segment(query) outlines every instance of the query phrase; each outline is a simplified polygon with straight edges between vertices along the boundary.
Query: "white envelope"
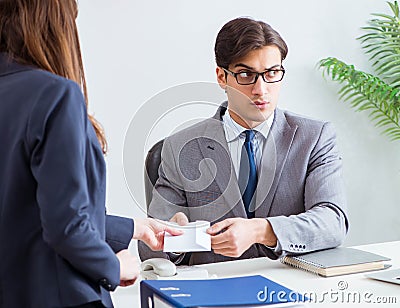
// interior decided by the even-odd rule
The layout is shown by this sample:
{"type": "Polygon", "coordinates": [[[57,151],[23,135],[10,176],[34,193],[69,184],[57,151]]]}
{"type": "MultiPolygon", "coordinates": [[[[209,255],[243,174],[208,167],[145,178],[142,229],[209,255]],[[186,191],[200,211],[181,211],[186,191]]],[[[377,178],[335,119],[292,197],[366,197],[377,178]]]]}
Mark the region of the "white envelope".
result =
{"type": "Polygon", "coordinates": [[[210,222],[206,221],[195,221],[183,226],[170,222],[171,226],[184,232],[182,235],[176,236],[172,236],[166,231],[164,237],[164,252],[184,252],[207,251],[211,251],[211,239],[210,235],[205,232],[210,226],[210,222]]]}

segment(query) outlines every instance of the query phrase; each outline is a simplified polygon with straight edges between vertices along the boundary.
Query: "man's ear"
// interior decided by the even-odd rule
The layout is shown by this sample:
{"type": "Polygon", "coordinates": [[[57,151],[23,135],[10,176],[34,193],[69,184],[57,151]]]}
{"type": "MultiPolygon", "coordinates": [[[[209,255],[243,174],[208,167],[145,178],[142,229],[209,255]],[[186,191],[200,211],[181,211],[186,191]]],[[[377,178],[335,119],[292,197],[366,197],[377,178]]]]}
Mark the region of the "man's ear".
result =
{"type": "Polygon", "coordinates": [[[217,81],[220,87],[225,90],[226,88],[226,73],[221,67],[217,67],[216,69],[217,81]]]}

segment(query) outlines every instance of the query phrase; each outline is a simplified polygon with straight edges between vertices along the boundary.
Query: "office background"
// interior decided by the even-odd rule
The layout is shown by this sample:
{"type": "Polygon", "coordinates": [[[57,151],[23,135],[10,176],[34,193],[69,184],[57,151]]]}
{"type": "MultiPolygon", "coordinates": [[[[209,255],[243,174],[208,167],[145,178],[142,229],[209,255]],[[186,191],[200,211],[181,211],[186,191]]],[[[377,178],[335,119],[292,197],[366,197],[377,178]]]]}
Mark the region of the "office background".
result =
{"type": "MultiPolygon", "coordinates": [[[[391,13],[385,0],[335,0],[273,1],[267,0],[245,1],[188,1],[183,0],[155,1],[109,0],[81,1],[78,22],[87,77],[91,111],[104,126],[109,143],[108,166],[108,212],[128,216],[143,217],[144,194],[132,198],[124,179],[123,160],[124,140],[130,121],[143,104],[149,104],[153,96],[171,87],[190,82],[215,82],[215,65],[213,51],[216,34],[225,22],[238,16],[249,16],[266,21],[280,33],[289,46],[289,54],[284,63],[287,73],[283,82],[279,106],[304,115],[333,122],[337,130],[338,142],[344,160],[344,173],[351,226],[345,245],[355,245],[399,239],[400,231],[400,141],[390,142],[372,123],[365,113],[356,112],[337,98],[338,85],[324,79],[320,70],[316,68],[317,62],[324,57],[333,56],[355,65],[357,69],[372,72],[371,65],[356,38],[364,33],[361,29],[371,17],[371,13],[391,13]]],[[[211,116],[215,109],[200,106],[192,108],[181,108],[161,117],[145,145],[138,145],[137,155],[130,159],[144,161],[144,152],[157,140],[161,139],[188,120],[211,116]]],[[[143,174],[138,171],[133,184],[142,187],[143,174]]],[[[138,135],[149,132],[138,131],[138,135]]]]}

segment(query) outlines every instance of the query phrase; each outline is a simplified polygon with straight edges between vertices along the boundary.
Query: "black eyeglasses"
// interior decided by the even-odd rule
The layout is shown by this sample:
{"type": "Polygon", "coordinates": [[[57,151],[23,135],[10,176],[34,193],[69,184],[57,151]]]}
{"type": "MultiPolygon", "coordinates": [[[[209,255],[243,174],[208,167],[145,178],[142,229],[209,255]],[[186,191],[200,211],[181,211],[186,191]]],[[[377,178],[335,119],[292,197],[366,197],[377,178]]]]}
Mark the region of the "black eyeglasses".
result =
{"type": "Polygon", "coordinates": [[[262,76],[263,81],[267,83],[275,83],[281,81],[283,78],[285,73],[285,69],[282,67],[278,69],[269,69],[263,72],[259,73],[260,72],[245,71],[236,73],[224,68],[222,68],[225,72],[235,77],[236,80],[238,84],[242,85],[246,85],[255,84],[260,76],[262,76]]]}

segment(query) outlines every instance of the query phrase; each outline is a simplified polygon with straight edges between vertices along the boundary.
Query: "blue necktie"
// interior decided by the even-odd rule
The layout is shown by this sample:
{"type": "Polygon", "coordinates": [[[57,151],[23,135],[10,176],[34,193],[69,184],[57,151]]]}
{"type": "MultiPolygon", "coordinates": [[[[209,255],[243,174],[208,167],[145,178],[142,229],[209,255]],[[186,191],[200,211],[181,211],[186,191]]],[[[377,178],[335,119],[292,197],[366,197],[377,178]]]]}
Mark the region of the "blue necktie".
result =
{"type": "Polygon", "coordinates": [[[254,149],[253,140],[255,136],[255,132],[252,130],[245,130],[246,138],[243,146],[242,155],[239,174],[240,179],[239,182],[244,184],[242,184],[242,197],[246,212],[248,218],[254,218],[254,210],[250,212],[250,205],[252,201],[253,196],[257,186],[257,171],[256,166],[254,149]]]}

